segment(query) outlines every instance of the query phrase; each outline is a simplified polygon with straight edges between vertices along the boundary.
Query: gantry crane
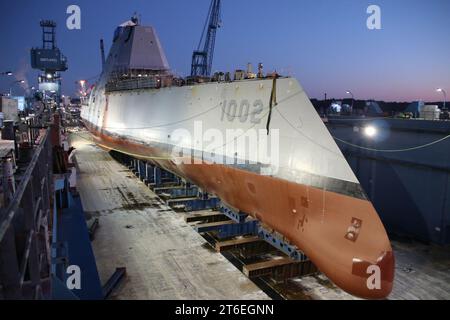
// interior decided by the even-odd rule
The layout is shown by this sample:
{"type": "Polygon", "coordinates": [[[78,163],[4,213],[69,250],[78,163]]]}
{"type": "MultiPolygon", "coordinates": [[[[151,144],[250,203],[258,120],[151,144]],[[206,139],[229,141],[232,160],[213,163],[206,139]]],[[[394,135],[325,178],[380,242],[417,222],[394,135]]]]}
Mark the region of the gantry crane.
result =
{"type": "Polygon", "coordinates": [[[56,35],[55,31],[56,27],[56,22],[49,20],[44,20],[39,23],[42,29],[42,48],[31,48],[31,65],[33,69],[37,69],[42,71],[38,78],[39,84],[39,91],[43,93],[43,97],[55,98],[55,101],[59,104],[61,92],[61,83],[60,72],[66,71],[68,68],[67,58],[62,54],[60,50],[56,45],[56,35]]]}
{"type": "Polygon", "coordinates": [[[197,50],[193,52],[192,58],[191,73],[191,77],[209,77],[211,73],[212,63],[214,52],[215,43],[216,35],[217,30],[220,26],[221,21],[220,20],[221,0],[212,0],[210,6],[209,11],[202,34],[197,50]]]}

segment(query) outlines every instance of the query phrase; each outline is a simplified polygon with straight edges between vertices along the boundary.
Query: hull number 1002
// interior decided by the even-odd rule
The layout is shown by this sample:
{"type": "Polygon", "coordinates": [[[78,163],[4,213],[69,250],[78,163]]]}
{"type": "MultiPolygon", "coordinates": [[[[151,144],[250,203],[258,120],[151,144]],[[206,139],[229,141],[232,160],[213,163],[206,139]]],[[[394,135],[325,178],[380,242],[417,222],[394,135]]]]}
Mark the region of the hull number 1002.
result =
{"type": "Polygon", "coordinates": [[[239,121],[242,123],[249,122],[255,124],[260,124],[263,117],[264,103],[259,99],[251,103],[246,99],[242,100],[239,102],[233,99],[228,101],[226,100],[220,103],[221,109],[221,121],[227,121],[232,122],[239,121]]]}

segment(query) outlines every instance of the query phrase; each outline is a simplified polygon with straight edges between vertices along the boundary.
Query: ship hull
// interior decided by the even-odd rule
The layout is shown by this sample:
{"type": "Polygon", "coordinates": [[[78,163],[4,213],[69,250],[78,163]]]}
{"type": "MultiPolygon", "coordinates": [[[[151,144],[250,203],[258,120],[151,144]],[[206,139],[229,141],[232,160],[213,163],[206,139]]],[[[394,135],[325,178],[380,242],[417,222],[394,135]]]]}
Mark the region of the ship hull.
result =
{"type": "Polygon", "coordinates": [[[293,78],[271,78],[242,79],[239,75],[234,81],[220,81],[220,75],[203,84],[186,85],[184,80],[175,78],[171,73],[165,54],[155,30],[151,27],[141,26],[135,21],[128,21],[116,29],[110,51],[101,76],[90,95],[88,105],[82,108],[81,116],[100,147],[119,151],[150,162],[172,172],[197,185],[205,191],[216,195],[229,206],[249,214],[302,250],[322,272],[344,290],[363,298],[384,298],[391,292],[393,280],[394,260],[391,246],[383,225],[346,160],[315,110],[301,85],[293,78]]]}
{"type": "Polygon", "coordinates": [[[394,259],[389,241],[383,226],[375,210],[369,201],[315,187],[308,184],[302,184],[271,176],[267,176],[228,165],[207,163],[201,159],[192,164],[192,158],[174,161],[168,153],[168,148],[151,141],[141,141],[109,132],[85,119],[86,126],[92,133],[96,143],[106,149],[115,150],[152,163],[176,174],[197,185],[207,192],[217,195],[227,205],[249,214],[273,230],[281,234],[305,253],[323,273],[342,289],[356,296],[371,299],[385,298],[391,292],[394,278],[394,259]],[[358,239],[354,242],[346,238],[346,233],[356,216],[364,225],[358,239]],[[371,266],[378,266],[381,272],[379,289],[369,288],[368,283],[370,274],[367,268],[371,266]]]}

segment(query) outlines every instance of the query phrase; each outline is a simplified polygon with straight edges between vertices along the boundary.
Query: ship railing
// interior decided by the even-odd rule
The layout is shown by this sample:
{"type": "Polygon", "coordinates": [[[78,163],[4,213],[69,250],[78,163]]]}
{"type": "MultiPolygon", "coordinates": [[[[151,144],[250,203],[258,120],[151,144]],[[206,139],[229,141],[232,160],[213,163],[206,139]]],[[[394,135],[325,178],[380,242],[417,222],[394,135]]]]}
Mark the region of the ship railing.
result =
{"type": "Polygon", "coordinates": [[[184,79],[173,75],[167,70],[155,68],[153,69],[146,67],[134,67],[131,69],[126,67],[118,66],[109,74],[109,80],[106,85],[106,92],[145,89],[158,89],[162,87],[180,86],[214,82],[230,82],[244,80],[251,80],[270,79],[275,76],[278,78],[286,78],[277,74],[270,74],[261,78],[256,77],[252,78],[245,78],[243,75],[242,79],[235,78],[233,81],[229,73],[217,72],[211,77],[188,77],[184,79]]]}
{"type": "Polygon", "coordinates": [[[161,76],[168,75],[170,71],[156,68],[142,67],[136,66],[132,68],[125,66],[118,66],[111,72],[110,77],[117,79],[126,79],[142,77],[157,76],[161,76]]]}
{"type": "Polygon", "coordinates": [[[129,79],[117,79],[111,78],[109,82],[106,85],[106,92],[119,91],[133,90],[144,89],[158,89],[162,87],[167,87],[172,85],[172,80],[174,78],[170,75],[160,75],[156,76],[150,75],[151,76],[133,78],[129,79]]]}
{"type": "Polygon", "coordinates": [[[108,82],[106,86],[106,91],[114,91],[133,90],[147,88],[158,88],[158,83],[157,79],[153,78],[145,78],[141,79],[136,79],[120,80],[116,81],[108,82]]]}
{"type": "Polygon", "coordinates": [[[49,128],[45,129],[35,127],[29,129],[36,132],[29,136],[36,137],[33,143],[35,145],[33,155],[24,173],[20,175],[20,183],[9,201],[5,203],[6,207],[0,209],[0,299],[43,299],[49,293],[51,256],[49,236],[49,226],[51,213],[52,163],[52,152],[49,128]]]}

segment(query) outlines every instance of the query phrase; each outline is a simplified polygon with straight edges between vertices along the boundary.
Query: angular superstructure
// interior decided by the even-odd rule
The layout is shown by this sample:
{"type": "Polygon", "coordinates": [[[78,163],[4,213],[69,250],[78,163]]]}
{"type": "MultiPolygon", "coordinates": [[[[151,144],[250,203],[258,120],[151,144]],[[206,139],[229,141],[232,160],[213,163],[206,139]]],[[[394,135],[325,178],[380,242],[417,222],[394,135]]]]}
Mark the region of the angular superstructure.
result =
{"type": "Polygon", "coordinates": [[[367,298],[384,298],[391,292],[394,274],[394,259],[389,239],[375,209],[367,199],[358,181],[297,80],[274,75],[233,81],[219,77],[202,83],[189,82],[172,76],[159,40],[153,28],[141,26],[135,20],[126,23],[116,30],[112,47],[101,78],[92,92],[88,104],[82,111],[82,118],[100,146],[119,151],[153,163],[194,183],[206,191],[217,196],[229,206],[249,214],[271,229],[280,233],[307,255],[323,273],[343,289],[357,296],[367,298]]]}
{"type": "Polygon", "coordinates": [[[137,25],[136,22],[128,21],[117,28],[114,34],[112,47],[109,55],[107,59],[107,65],[116,70],[124,70],[128,69],[141,70],[153,70],[158,71],[169,70],[170,68],[158,37],[154,28],[137,25]]]}

